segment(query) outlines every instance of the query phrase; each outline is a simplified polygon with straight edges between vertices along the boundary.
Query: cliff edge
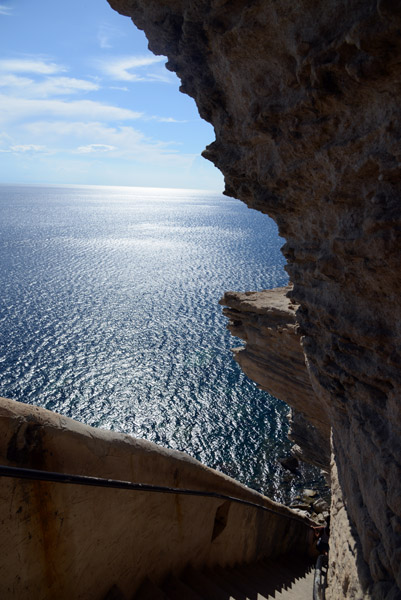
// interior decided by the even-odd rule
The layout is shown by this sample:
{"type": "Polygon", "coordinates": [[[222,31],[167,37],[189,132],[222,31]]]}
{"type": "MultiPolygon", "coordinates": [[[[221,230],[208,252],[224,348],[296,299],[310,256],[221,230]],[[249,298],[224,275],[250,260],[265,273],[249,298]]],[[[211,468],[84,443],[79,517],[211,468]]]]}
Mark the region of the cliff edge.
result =
{"type": "Polygon", "coordinates": [[[220,302],[224,307],[223,313],[229,319],[228,328],[234,337],[240,338],[245,341],[245,346],[233,349],[234,358],[248,377],[257,382],[260,387],[291,406],[291,428],[290,437],[297,445],[300,458],[322,469],[327,473],[330,471],[330,423],[324,407],[314,392],[309,376],[296,320],[297,305],[290,301],[287,295],[291,288],[287,287],[257,292],[226,292],[220,302]]]}
{"type": "Polygon", "coordinates": [[[213,124],[217,139],[203,153],[225,174],[226,192],[274,218],[286,243],[283,249],[292,285],[291,299],[298,304],[297,319],[311,384],[329,419],[332,430],[333,467],[332,542],[330,553],[328,598],[384,598],[388,600],[401,597],[401,430],[400,391],[401,304],[399,300],[401,249],[400,156],[401,4],[390,0],[329,0],[323,4],[302,0],[295,3],[288,0],[108,0],[113,8],[131,17],[137,26],[145,31],[153,53],[168,55],[168,68],[176,72],[182,81],[181,90],[195,99],[202,117],[213,124]]]}

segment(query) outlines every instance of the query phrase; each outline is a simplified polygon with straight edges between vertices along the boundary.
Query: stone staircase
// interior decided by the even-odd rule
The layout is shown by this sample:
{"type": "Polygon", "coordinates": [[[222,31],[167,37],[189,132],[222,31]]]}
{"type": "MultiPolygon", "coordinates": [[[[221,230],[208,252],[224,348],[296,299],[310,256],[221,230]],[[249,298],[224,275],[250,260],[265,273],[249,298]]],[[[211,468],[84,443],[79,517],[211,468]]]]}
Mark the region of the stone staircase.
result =
{"type": "Polygon", "coordinates": [[[216,568],[199,571],[189,568],[178,578],[171,575],[159,586],[155,585],[151,580],[146,580],[136,594],[134,600],[304,600],[312,600],[313,594],[313,587],[314,569],[311,562],[303,560],[298,557],[281,557],[276,560],[264,560],[257,563],[231,568],[216,568]]]}

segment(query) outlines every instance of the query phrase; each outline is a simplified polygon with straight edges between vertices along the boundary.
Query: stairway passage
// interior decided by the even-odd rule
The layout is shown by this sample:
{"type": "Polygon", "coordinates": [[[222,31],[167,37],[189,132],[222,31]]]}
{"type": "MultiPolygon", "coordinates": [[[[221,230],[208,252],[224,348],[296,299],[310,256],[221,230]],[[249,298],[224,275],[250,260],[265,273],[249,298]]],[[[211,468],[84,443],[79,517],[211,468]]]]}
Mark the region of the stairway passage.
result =
{"type": "Polygon", "coordinates": [[[148,580],[141,586],[134,600],[312,600],[314,569],[310,561],[304,561],[298,557],[287,557],[274,560],[265,560],[257,563],[231,568],[217,568],[198,571],[189,568],[178,578],[171,575],[159,586],[148,580]]]}

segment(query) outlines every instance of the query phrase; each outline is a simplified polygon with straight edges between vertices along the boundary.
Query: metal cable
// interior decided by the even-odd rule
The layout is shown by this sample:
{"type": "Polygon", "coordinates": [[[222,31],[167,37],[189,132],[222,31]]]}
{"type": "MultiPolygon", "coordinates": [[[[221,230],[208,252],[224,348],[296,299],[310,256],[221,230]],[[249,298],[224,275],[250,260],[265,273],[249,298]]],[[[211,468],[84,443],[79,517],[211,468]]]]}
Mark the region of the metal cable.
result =
{"type": "Polygon", "coordinates": [[[40,470],[0,465],[0,477],[6,477],[51,482],[65,484],[83,485],[101,487],[159,493],[206,497],[226,500],[266,511],[280,516],[284,518],[296,521],[311,527],[300,518],[294,515],[287,515],[268,507],[235,497],[215,492],[177,488],[118,480],[70,474],[65,474],[40,470]]]}

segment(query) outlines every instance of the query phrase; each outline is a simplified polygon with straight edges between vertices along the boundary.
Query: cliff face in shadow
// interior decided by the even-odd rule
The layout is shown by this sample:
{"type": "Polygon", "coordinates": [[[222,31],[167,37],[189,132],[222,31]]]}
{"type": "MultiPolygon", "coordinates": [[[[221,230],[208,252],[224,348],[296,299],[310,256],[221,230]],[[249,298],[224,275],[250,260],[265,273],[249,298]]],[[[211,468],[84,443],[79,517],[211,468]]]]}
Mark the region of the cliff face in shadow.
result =
{"type": "Polygon", "coordinates": [[[299,306],[297,317],[311,383],[330,420],[332,431],[333,467],[333,525],[328,598],[401,598],[401,458],[400,369],[401,307],[399,299],[401,252],[400,154],[401,4],[390,0],[330,0],[324,3],[263,0],[108,0],[115,9],[132,17],[136,25],[146,31],[152,52],[169,56],[168,67],[181,77],[183,91],[195,99],[202,117],[215,125],[216,139],[204,153],[225,175],[227,193],[274,217],[286,242],[283,250],[288,262],[287,269],[293,285],[291,297],[299,306]]]}

